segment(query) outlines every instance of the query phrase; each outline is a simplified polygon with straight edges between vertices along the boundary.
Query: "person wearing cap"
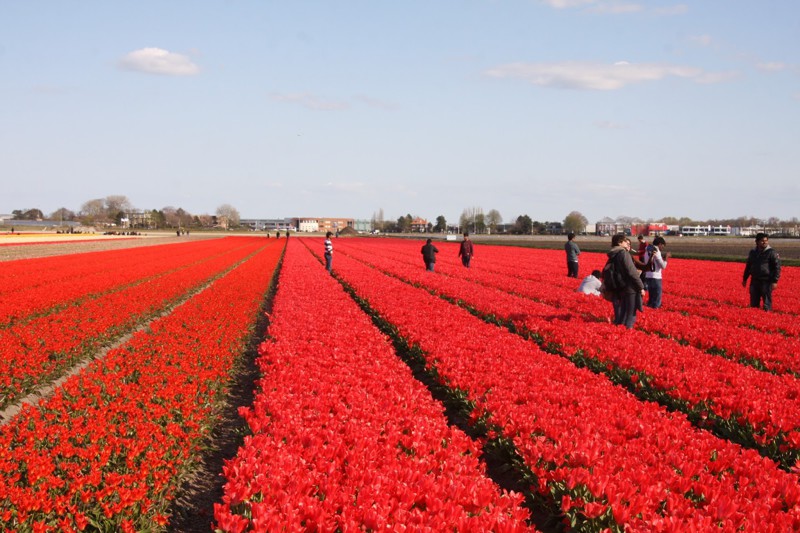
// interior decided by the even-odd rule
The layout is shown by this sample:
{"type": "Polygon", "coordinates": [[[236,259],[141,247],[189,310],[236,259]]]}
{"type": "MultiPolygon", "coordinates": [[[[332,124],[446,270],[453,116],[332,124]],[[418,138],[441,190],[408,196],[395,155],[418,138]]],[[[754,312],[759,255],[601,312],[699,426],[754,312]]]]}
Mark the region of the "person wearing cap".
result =
{"type": "Polygon", "coordinates": [[[770,311],[772,306],[772,294],[780,277],[780,256],[769,244],[769,236],[765,233],[758,233],[755,238],[756,247],[749,252],[743,275],[743,287],[747,287],[747,281],[750,277],[750,307],[759,308],[762,302],[764,311],[770,311]]]}
{"type": "Polygon", "coordinates": [[[434,271],[436,259],[436,255],[439,251],[432,243],[432,239],[428,238],[425,245],[422,246],[421,251],[426,268],[427,271],[434,271]]]}

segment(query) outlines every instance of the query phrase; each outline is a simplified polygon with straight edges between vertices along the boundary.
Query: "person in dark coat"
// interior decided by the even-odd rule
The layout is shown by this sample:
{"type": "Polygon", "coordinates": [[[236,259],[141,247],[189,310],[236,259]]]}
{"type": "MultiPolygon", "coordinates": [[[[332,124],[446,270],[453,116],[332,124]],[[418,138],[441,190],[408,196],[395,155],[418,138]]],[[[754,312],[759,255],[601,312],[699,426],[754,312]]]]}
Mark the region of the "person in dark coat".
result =
{"type": "Polygon", "coordinates": [[[436,255],[439,251],[432,243],[432,239],[428,238],[425,245],[422,246],[421,251],[425,265],[426,265],[426,270],[430,271],[434,271],[436,259],[436,255]]]}
{"type": "Polygon", "coordinates": [[[639,270],[636,267],[630,254],[631,242],[623,233],[612,236],[612,248],[608,253],[608,261],[613,261],[617,272],[622,276],[623,287],[614,292],[612,301],[614,312],[614,325],[624,325],[627,329],[632,329],[636,319],[637,310],[642,310],[642,301],[645,293],[639,270]]]}
{"type": "Polygon", "coordinates": [[[769,236],[764,233],[758,233],[755,238],[756,247],[749,252],[743,276],[743,287],[747,287],[747,279],[751,278],[749,291],[750,295],[750,307],[759,308],[763,300],[763,310],[770,311],[772,306],[772,294],[780,277],[780,256],[769,244],[769,236]]]}
{"type": "Polygon", "coordinates": [[[461,259],[464,267],[469,268],[471,259],[474,255],[474,247],[472,242],[469,238],[469,233],[464,231],[464,238],[460,245],[458,255],[461,259]]]}

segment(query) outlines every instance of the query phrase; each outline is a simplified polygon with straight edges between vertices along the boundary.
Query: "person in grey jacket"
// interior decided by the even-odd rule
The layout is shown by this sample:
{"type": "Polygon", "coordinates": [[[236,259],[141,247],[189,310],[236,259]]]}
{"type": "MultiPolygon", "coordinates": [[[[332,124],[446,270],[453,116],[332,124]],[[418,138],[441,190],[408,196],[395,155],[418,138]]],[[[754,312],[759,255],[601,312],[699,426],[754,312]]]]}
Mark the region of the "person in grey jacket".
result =
{"type": "Polygon", "coordinates": [[[763,307],[764,311],[770,311],[772,306],[772,294],[780,277],[780,258],[778,252],[771,248],[767,233],[758,233],[755,238],[756,247],[749,252],[743,276],[743,287],[747,286],[748,277],[751,278],[749,291],[751,307],[758,308],[763,300],[763,307]]]}
{"type": "Polygon", "coordinates": [[[568,240],[565,244],[565,248],[568,271],[568,277],[577,278],[579,269],[578,257],[581,253],[578,245],[574,242],[575,234],[571,232],[567,236],[568,240]]]}
{"type": "Polygon", "coordinates": [[[608,261],[613,261],[617,272],[622,275],[623,287],[614,293],[612,301],[614,312],[614,325],[624,325],[627,329],[632,329],[636,319],[636,312],[642,309],[642,300],[645,294],[644,285],[641,279],[639,271],[636,267],[630,254],[631,242],[623,233],[612,236],[612,248],[608,253],[608,261]]]}

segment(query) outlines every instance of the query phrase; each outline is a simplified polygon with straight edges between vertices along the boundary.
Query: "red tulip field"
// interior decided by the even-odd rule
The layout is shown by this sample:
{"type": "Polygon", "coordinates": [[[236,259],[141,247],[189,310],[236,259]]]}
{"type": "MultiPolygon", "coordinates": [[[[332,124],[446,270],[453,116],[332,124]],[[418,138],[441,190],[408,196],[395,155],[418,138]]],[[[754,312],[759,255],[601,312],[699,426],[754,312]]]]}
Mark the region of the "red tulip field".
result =
{"type": "MultiPolygon", "coordinates": [[[[640,312],[633,330],[610,324],[611,303],[575,291],[580,280],[566,277],[565,252],[478,244],[471,268],[461,266],[455,242],[437,241],[436,272],[426,272],[417,239],[335,238],[332,276],[324,269],[322,238],[227,238],[0,263],[0,410],[50,385],[52,393],[3,420],[0,426],[0,531],[171,531],[171,504],[208,446],[236,368],[248,343],[260,338],[252,404],[238,409],[249,430],[220,472],[222,489],[206,531],[520,531],[643,532],[800,531],[800,292],[800,268],[784,266],[771,312],[749,308],[741,264],[673,258],[664,272],[663,307],[640,312]],[[267,308],[267,326],[256,330],[267,308]]],[[[605,254],[582,253],[581,278],[604,265],[605,254]]]]}

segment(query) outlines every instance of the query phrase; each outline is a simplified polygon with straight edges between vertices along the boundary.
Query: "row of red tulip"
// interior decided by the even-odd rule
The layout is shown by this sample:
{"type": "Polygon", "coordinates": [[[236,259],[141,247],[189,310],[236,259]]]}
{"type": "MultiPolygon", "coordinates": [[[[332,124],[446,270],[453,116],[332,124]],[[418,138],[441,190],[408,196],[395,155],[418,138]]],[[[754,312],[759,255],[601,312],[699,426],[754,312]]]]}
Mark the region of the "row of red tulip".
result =
{"type": "Polygon", "coordinates": [[[69,305],[78,305],[88,298],[131,284],[140,283],[146,278],[161,275],[241,246],[235,239],[211,239],[207,241],[193,241],[185,243],[135,248],[113,251],[66,255],[36,259],[5,262],[0,270],[0,327],[41,314],[55,312],[69,305]]]}
{"type": "Polygon", "coordinates": [[[253,407],[242,411],[254,433],[224,470],[227,480],[223,502],[214,512],[218,527],[224,531],[391,531],[526,531],[528,512],[520,506],[522,497],[513,493],[500,493],[497,486],[486,477],[478,460],[479,449],[463,432],[447,426],[442,409],[396,355],[391,345],[339,285],[297,240],[292,239],[287,247],[268,332],[269,340],[259,348],[259,363],[263,374],[253,407]]]}
{"type": "MultiPolygon", "coordinates": [[[[191,261],[180,266],[175,265],[158,275],[146,274],[136,283],[129,283],[98,294],[88,294],[50,314],[39,314],[0,330],[0,407],[4,407],[41,385],[59,376],[79,361],[91,356],[101,347],[108,344],[165,309],[231,267],[258,248],[259,242],[246,244],[232,239],[226,246],[218,245],[215,255],[201,260],[196,257],[183,257],[191,261]]],[[[169,248],[161,251],[168,257],[173,251],[169,248]]],[[[137,272],[136,265],[129,269],[137,272]]]]}
{"type": "MultiPolygon", "coordinates": [[[[800,493],[797,477],[780,470],[771,460],[695,428],[681,415],[671,414],[652,403],[639,401],[602,377],[577,368],[564,359],[541,352],[533,343],[473,317],[467,311],[340,254],[334,270],[410,341],[420,346],[449,386],[466,391],[477,405],[476,418],[484,408],[505,437],[512,440],[538,479],[538,489],[552,494],[572,520],[596,525],[597,530],[614,525],[636,531],[736,530],[781,531],[800,528],[800,493]]],[[[619,336],[619,329],[609,329],[608,334],[619,336]]],[[[585,324],[573,324],[578,334],[585,324]]],[[[431,280],[440,276],[426,274],[431,280]]]]}
{"type": "MultiPolygon", "coordinates": [[[[483,313],[535,334],[547,345],[569,356],[578,355],[604,363],[612,374],[621,369],[625,379],[639,379],[638,385],[667,395],[684,404],[686,412],[704,418],[711,416],[715,422],[739,442],[751,442],[775,459],[791,467],[800,454],[800,380],[790,375],[777,376],[712,355],[692,347],[635,330],[619,336],[619,329],[607,323],[585,318],[586,311],[598,307],[610,310],[607,302],[542,284],[535,285],[535,293],[528,284],[520,282],[515,290],[514,280],[489,272],[473,270],[468,274],[454,266],[449,270],[439,270],[445,275],[431,276],[419,269],[408,269],[405,263],[386,258],[377,250],[369,254],[353,249],[352,253],[397,276],[463,302],[483,313]],[[531,295],[538,296],[540,300],[560,303],[556,306],[533,301],[531,295]],[[505,291],[493,288],[502,285],[505,291]]],[[[340,246],[348,254],[351,248],[340,246]]]]}
{"type": "Polygon", "coordinates": [[[201,441],[209,437],[215,410],[223,397],[231,369],[244,348],[282,251],[281,247],[260,241],[261,249],[224,276],[125,343],[71,378],[50,398],[33,407],[28,406],[8,424],[0,428],[0,528],[4,531],[149,531],[164,527],[169,521],[165,513],[183,474],[196,458],[201,441]]]}

